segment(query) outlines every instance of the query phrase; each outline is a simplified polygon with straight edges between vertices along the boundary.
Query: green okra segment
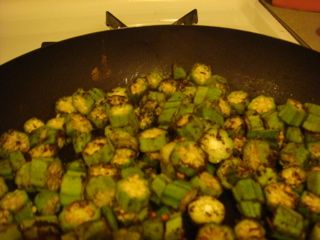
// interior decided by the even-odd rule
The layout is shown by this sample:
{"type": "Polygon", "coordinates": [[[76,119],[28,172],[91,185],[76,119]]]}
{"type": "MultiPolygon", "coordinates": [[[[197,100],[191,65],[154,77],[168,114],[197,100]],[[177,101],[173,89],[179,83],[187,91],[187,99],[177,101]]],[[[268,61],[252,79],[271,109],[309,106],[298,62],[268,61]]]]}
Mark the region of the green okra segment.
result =
{"type": "Polygon", "coordinates": [[[84,182],[86,175],[86,173],[81,171],[68,170],[64,175],[62,179],[60,191],[60,201],[61,205],[65,206],[77,200],[82,200],[84,197],[84,182]]]}
{"type": "Polygon", "coordinates": [[[301,237],[304,231],[304,225],[303,218],[300,214],[293,210],[289,208],[283,206],[279,206],[276,210],[274,218],[272,224],[276,232],[285,237],[290,237],[297,238],[301,237]]]}
{"type": "Polygon", "coordinates": [[[200,140],[200,145],[203,151],[207,153],[209,162],[213,163],[215,164],[220,162],[225,159],[229,158],[232,154],[234,145],[232,139],[231,139],[226,131],[222,129],[220,129],[216,126],[214,126],[204,133],[204,134],[200,140]]]}
{"type": "Polygon", "coordinates": [[[243,219],[237,223],[234,229],[235,233],[237,239],[241,240],[256,239],[265,239],[265,235],[266,233],[264,227],[258,222],[254,220],[248,219],[243,219]]]}
{"type": "Polygon", "coordinates": [[[187,204],[195,198],[197,194],[197,190],[194,188],[192,186],[189,182],[178,180],[176,180],[166,185],[161,195],[161,202],[165,205],[169,206],[177,210],[178,209],[183,210],[187,205],[187,204]]]}
{"type": "Polygon", "coordinates": [[[199,192],[204,195],[206,195],[214,197],[218,197],[222,194],[223,190],[222,186],[218,178],[215,176],[206,171],[203,172],[196,176],[191,180],[191,184],[195,187],[199,188],[199,192]]]}
{"type": "Polygon", "coordinates": [[[143,178],[136,174],[127,177],[117,182],[116,193],[116,197],[117,203],[124,211],[137,213],[147,206],[149,202],[150,192],[147,181],[143,178]]]}
{"type": "Polygon", "coordinates": [[[202,226],[199,230],[196,237],[196,240],[208,240],[212,239],[221,240],[234,240],[235,238],[234,232],[233,231],[229,226],[220,224],[210,223],[202,226]]]}
{"type": "Polygon", "coordinates": [[[288,99],[286,104],[284,106],[279,112],[279,116],[281,120],[282,120],[286,123],[291,126],[296,126],[296,127],[300,126],[305,118],[306,114],[302,104],[301,103],[297,101],[292,99],[288,99]]]}
{"type": "Polygon", "coordinates": [[[210,196],[200,196],[200,197],[191,202],[188,206],[188,213],[190,217],[194,223],[199,224],[214,223],[219,224],[224,220],[225,214],[225,208],[223,204],[217,199],[210,196]]]}
{"type": "Polygon", "coordinates": [[[140,133],[139,137],[140,151],[143,152],[150,152],[159,151],[167,142],[167,133],[165,130],[158,128],[150,128],[152,129],[148,129],[140,133]]]}
{"type": "Polygon", "coordinates": [[[104,137],[100,137],[95,139],[94,139],[87,144],[84,149],[82,153],[83,158],[88,167],[89,166],[101,163],[108,163],[112,160],[114,153],[114,148],[112,144],[109,140],[109,139],[104,137]]]}
{"type": "Polygon", "coordinates": [[[112,206],[115,198],[116,188],[116,184],[114,180],[111,177],[107,176],[98,176],[94,177],[90,177],[89,181],[88,181],[86,186],[85,189],[87,199],[91,200],[95,205],[99,207],[108,206],[112,206]]]}
{"type": "Polygon", "coordinates": [[[307,173],[307,189],[313,193],[319,196],[320,196],[320,171],[316,170],[312,170],[307,173]]]}
{"type": "Polygon", "coordinates": [[[100,219],[101,214],[100,209],[95,206],[92,202],[83,200],[81,201],[74,201],[68,205],[63,208],[59,215],[59,220],[61,229],[66,232],[76,228],[77,227],[86,222],[92,221],[100,219]]]}
{"type": "Polygon", "coordinates": [[[257,201],[263,203],[264,201],[264,196],[263,191],[259,183],[250,178],[246,178],[248,179],[240,179],[232,189],[233,195],[238,202],[245,201],[257,201]]]}
{"type": "Polygon", "coordinates": [[[171,154],[170,159],[174,167],[177,171],[182,173],[186,175],[187,176],[192,176],[206,167],[206,163],[204,151],[195,143],[197,142],[189,141],[181,141],[176,144],[173,149],[171,154]]]}
{"type": "Polygon", "coordinates": [[[191,78],[194,82],[195,83],[199,85],[206,85],[210,83],[212,75],[211,68],[210,66],[204,64],[196,63],[198,64],[194,64],[190,72],[190,76],[191,78]]]}
{"type": "Polygon", "coordinates": [[[60,202],[59,193],[51,191],[45,190],[43,190],[36,195],[34,202],[38,212],[44,215],[53,215],[57,213],[60,209],[60,202]]]}

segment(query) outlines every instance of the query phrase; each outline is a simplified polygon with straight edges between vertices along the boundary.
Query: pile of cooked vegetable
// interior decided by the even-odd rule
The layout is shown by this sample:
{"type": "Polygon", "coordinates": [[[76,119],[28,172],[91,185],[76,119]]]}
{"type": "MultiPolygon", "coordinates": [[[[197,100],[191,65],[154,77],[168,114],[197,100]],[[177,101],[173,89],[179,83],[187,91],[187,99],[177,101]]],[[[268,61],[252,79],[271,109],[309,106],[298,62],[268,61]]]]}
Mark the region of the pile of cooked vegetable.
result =
{"type": "Polygon", "coordinates": [[[172,73],[168,74],[156,69],[144,76],[140,76],[124,87],[117,87],[107,92],[98,88],[76,90],[72,95],[59,98],[55,104],[56,116],[46,121],[35,117],[24,122],[24,131],[9,130],[1,135],[0,143],[0,239],[123,239],[178,240],[187,238],[200,240],[213,239],[307,239],[320,240],[320,105],[290,99],[278,106],[272,96],[251,96],[243,90],[230,90],[226,79],[212,73],[210,66],[197,63],[188,73],[182,66],[174,65],[172,73]]]}

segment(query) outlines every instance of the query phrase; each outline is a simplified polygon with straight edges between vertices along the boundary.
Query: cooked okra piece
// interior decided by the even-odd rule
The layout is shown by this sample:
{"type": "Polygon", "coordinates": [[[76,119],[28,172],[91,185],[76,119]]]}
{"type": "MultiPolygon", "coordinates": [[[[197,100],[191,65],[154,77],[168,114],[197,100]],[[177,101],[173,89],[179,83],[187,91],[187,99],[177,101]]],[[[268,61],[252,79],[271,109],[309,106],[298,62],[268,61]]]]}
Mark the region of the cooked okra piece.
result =
{"type": "Polygon", "coordinates": [[[217,171],[217,175],[223,187],[227,189],[231,189],[236,183],[239,179],[245,178],[250,176],[251,172],[241,159],[232,157],[231,158],[224,160],[220,165],[217,171]]]}
{"type": "Polygon", "coordinates": [[[8,191],[8,187],[4,179],[5,178],[0,177],[0,200],[8,191]]]}
{"type": "Polygon", "coordinates": [[[305,103],[304,106],[306,108],[307,112],[315,115],[320,116],[320,105],[312,103],[305,103]]]}
{"type": "Polygon", "coordinates": [[[82,239],[86,240],[93,239],[97,240],[112,239],[112,234],[110,229],[106,222],[102,219],[101,219],[93,221],[85,222],[75,228],[74,232],[77,237],[76,239],[82,239]]]}
{"type": "Polygon", "coordinates": [[[145,77],[147,77],[148,87],[151,89],[157,89],[160,84],[164,79],[164,73],[159,68],[155,68],[145,77]]]}
{"type": "Polygon", "coordinates": [[[183,99],[185,98],[185,95],[184,94],[180,92],[176,92],[165,102],[158,118],[158,121],[159,125],[164,125],[164,126],[168,125],[173,121],[175,116],[179,109],[183,99]]]}
{"type": "Polygon", "coordinates": [[[214,176],[208,172],[206,171],[205,171],[194,177],[191,181],[192,185],[195,187],[199,188],[199,190],[201,194],[210,196],[214,197],[218,197],[222,194],[223,190],[223,189],[220,182],[216,176],[214,176]]]}
{"type": "Polygon", "coordinates": [[[16,172],[15,179],[15,184],[16,184],[18,188],[27,190],[28,191],[34,190],[31,183],[31,162],[26,162],[26,163],[22,165],[18,171],[16,172]]]}
{"type": "Polygon", "coordinates": [[[150,128],[152,129],[143,130],[145,131],[141,132],[138,138],[139,139],[140,149],[141,152],[150,152],[159,151],[167,142],[167,133],[165,130],[158,128],[150,128]]]}
{"type": "Polygon", "coordinates": [[[150,192],[148,182],[137,174],[135,174],[122,179],[117,184],[116,196],[117,204],[125,211],[137,213],[141,211],[145,207],[147,206],[149,202],[150,192]]]}
{"type": "Polygon", "coordinates": [[[137,102],[147,90],[148,89],[148,85],[147,80],[145,77],[137,77],[136,80],[135,78],[131,84],[130,83],[128,89],[129,95],[130,97],[133,102],[137,102]]]}
{"type": "Polygon", "coordinates": [[[168,183],[162,193],[161,198],[162,203],[175,209],[179,209],[183,211],[189,203],[190,202],[196,197],[197,193],[197,189],[192,187],[192,185],[188,182],[180,180],[178,180],[168,183]]]}
{"type": "Polygon", "coordinates": [[[269,112],[262,114],[262,117],[265,123],[267,129],[282,130],[284,129],[285,125],[283,121],[279,118],[278,113],[277,111],[271,111],[273,112],[269,112]]]}
{"type": "Polygon", "coordinates": [[[99,137],[95,139],[94,139],[87,144],[84,149],[82,153],[83,158],[87,166],[91,167],[90,166],[101,163],[109,163],[112,159],[114,155],[114,148],[112,144],[109,140],[108,138],[103,137],[99,137]]]}
{"type": "Polygon", "coordinates": [[[204,126],[201,120],[197,117],[192,114],[185,114],[187,115],[182,115],[176,122],[176,130],[179,136],[180,136],[188,140],[195,141],[197,141],[202,135],[204,130],[204,126]]]}
{"type": "Polygon", "coordinates": [[[138,231],[133,230],[125,228],[121,228],[113,233],[113,240],[142,240],[142,234],[138,231]]]}
{"type": "Polygon", "coordinates": [[[167,176],[163,174],[158,174],[160,175],[156,175],[152,181],[150,187],[153,193],[154,192],[157,196],[157,197],[161,198],[162,194],[170,180],[167,176]]]}
{"type": "Polygon", "coordinates": [[[276,170],[270,167],[266,167],[262,166],[256,171],[255,176],[255,180],[263,187],[271,183],[274,183],[278,181],[278,176],[276,170]]]}
{"type": "Polygon", "coordinates": [[[299,212],[303,214],[310,222],[319,222],[320,218],[320,198],[319,196],[307,191],[304,191],[301,196],[300,201],[298,208],[299,212]]]}
{"type": "Polygon", "coordinates": [[[166,96],[170,96],[174,94],[178,89],[179,86],[177,85],[179,84],[178,81],[171,79],[164,79],[159,85],[158,89],[159,91],[164,93],[166,96]]]}
{"type": "Polygon", "coordinates": [[[313,193],[320,196],[320,171],[318,170],[312,170],[308,172],[307,173],[307,189],[313,193]]]}
{"type": "Polygon", "coordinates": [[[223,126],[224,122],[224,117],[222,113],[213,106],[211,106],[207,103],[200,105],[199,108],[197,110],[197,115],[210,122],[213,124],[218,124],[219,126],[223,126]]]}
{"type": "Polygon", "coordinates": [[[258,96],[251,100],[251,101],[248,105],[248,110],[251,110],[256,112],[259,114],[261,114],[273,111],[276,107],[276,105],[273,98],[262,95],[258,96]]]}
{"type": "Polygon", "coordinates": [[[232,189],[233,195],[235,199],[239,202],[243,201],[257,201],[263,203],[264,201],[264,196],[263,191],[259,183],[258,183],[250,178],[245,178],[247,179],[242,179],[238,181],[234,187],[232,189]]]}
{"type": "Polygon", "coordinates": [[[29,134],[35,130],[43,126],[44,126],[44,122],[38,118],[34,117],[29,119],[25,122],[23,127],[25,132],[29,134]]]}
{"type": "Polygon", "coordinates": [[[60,190],[60,201],[61,205],[67,205],[77,200],[82,200],[84,197],[84,181],[86,176],[85,172],[70,170],[68,170],[64,175],[62,179],[60,190]]]}
{"type": "Polygon", "coordinates": [[[236,91],[232,91],[227,97],[227,99],[230,104],[232,109],[238,114],[242,114],[244,113],[248,103],[249,102],[248,97],[248,93],[240,90],[236,91]]]}
{"type": "Polygon", "coordinates": [[[11,165],[9,160],[7,159],[3,159],[5,160],[0,159],[0,176],[6,179],[13,179],[14,177],[14,173],[11,165]]]}
{"type": "Polygon", "coordinates": [[[162,221],[161,220],[153,219],[149,219],[151,220],[147,220],[142,223],[143,229],[143,239],[150,240],[161,240],[163,239],[164,229],[164,225],[162,221]]]}
{"type": "Polygon", "coordinates": [[[296,127],[288,127],[286,131],[286,135],[285,136],[288,141],[296,143],[303,143],[304,138],[303,133],[302,133],[300,128],[296,127]]]}
{"type": "Polygon", "coordinates": [[[181,66],[177,64],[173,64],[173,70],[172,68],[173,78],[177,80],[178,79],[183,79],[187,77],[187,74],[184,68],[181,66]]]}
{"type": "Polygon", "coordinates": [[[107,102],[112,106],[116,106],[125,104],[129,101],[128,96],[126,90],[126,88],[121,87],[118,87],[111,89],[112,90],[107,93],[107,102]]]}
{"type": "Polygon", "coordinates": [[[37,211],[43,215],[53,215],[57,213],[59,211],[60,207],[60,203],[59,194],[56,192],[45,190],[43,190],[37,194],[34,200],[35,205],[37,209],[37,211]]]}
{"type": "Polygon", "coordinates": [[[112,208],[108,206],[105,206],[101,207],[101,214],[103,215],[111,229],[114,231],[118,230],[118,224],[117,219],[114,212],[112,208]]]}
{"type": "Polygon", "coordinates": [[[170,159],[173,165],[177,171],[182,173],[188,176],[192,176],[194,175],[206,167],[205,153],[202,150],[196,143],[197,142],[189,141],[180,141],[182,142],[177,142],[177,143],[174,147],[171,154],[170,159]]]}
{"type": "Polygon", "coordinates": [[[18,171],[22,165],[26,162],[25,158],[22,152],[18,151],[14,152],[13,152],[9,154],[8,158],[10,162],[11,167],[14,172],[18,171]]]}
{"type": "Polygon", "coordinates": [[[205,133],[200,140],[200,145],[203,151],[207,153],[209,162],[213,163],[215,164],[220,162],[225,159],[229,158],[232,154],[234,145],[232,140],[228,135],[228,134],[225,130],[221,129],[216,126],[215,126],[206,131],[205,133]]]}
{"type": "Polygon", "coordinates": [[[13,216],[11,212],[7,210],[4,210],[0,209],[0,226],[7,225],[13,223],[14,219],[13,220],[13,216]]]}
{"type": "Polygon", "coordinates": [[[310,240],[319,240],[320,238],[320,222],[319,222],[315,224],[314,225],[310,235],[310,240]]]}
{"type": "Polygon", "coordinates": [[[73,135],[77,132],[84,133],[88,133],[92,131],[93,129],[91,122],[84,116],[80,114],[76,113],[71,113],[73,114],[69,114],[66,118],[66,133],[68,136],[72,136],[73,135]]]}
{"type": "Polygon", "coordinates": [[[62,130],[57,129],[49,127],[45,125],[39,128],[38,128],[31,133],[29,138],[31,147],[42,144],[48,144],[55,145],[60,148],[62,148],[64,146],[65,140],[64,134],[62,130]]]}
{"type": "Polygon", "coordinates": [[[107,109],[105,105],[106,104],[101,103],[93,107],[93,108],[88,115],[88,119],[94,124],[96,128],[101,129],[102,129],[106,126],[108,122],[108,118],[107,109]]]}
{"type": "Polygon", "coordinates": [[[220,97],[222,93],[220,89],[212,87],[203,86],[199,86],[196,91],[195,94],[193,101],[195,105],[199,105],[208,101],[211,102],[219,100],[220,97]]]}
{"type": "Polygon", "coordinates": [[[49,158],[33,158],[31,162],[30,171],[30,181],[31,185],[38,189],[44,188],[46,186],[48,173],[48,168],[53,159],[49,158]]]}
{"type": "Polygon", "coordinates": [[[207,85],[210,83],[211,83],[212,72],[211,71],[211,67],[207,65],[199,63],[197,63],[193,65],[193,66],[190,73],[190,76],[194,83],[198,84],[199,85],[207,85]]]}
{"type": "Polygon", "coordinates": [[[16,213],[21,209],[29,202],[29,198],[27,193],[23,190],[15,189],[17,190],[15,190],[11,192],[7,192],[4,197],[0,200],[0,208],[4,210],[7,210],[13,213],[16,213]]]}
{"type": "Polygon", "coordinates": [[[217,224],[213,223],[209,223],[202,226],[199,230],[196,237],[196,240],[209,240],[213,239],[218,240],[234,240],[235,238],[233,230],[228,226],[224,225],[217,224]]]}
{"type": "Polygon", "coordinates": [[[257,219],[261,218],[262,214],[262,204],[258,202],[254,201],[242,201],[237,204],[237,207],[240,213],[245,217],[251,218],[255,218],[257,219]]]}
{"type": "Polygon", "coordinates": [[[250,139],[259,139],[268,140],[273,142],[277,142],[279,138],[280,132],[279,130],[275,130],[269,129],[267,130],[249,130],[247,133],[247,138],[250,139]]]}
{"type": "Polygon", "coordinates": [[[245,120],[247,127],[249,131],[260,130],[264,130],[264,125],[262,120],[260,116],[261,115],[257,115],[249,114],[245,117],[245,120]]]}
{"type": "Polygon", "coordinates": [[[278,206],[275,212],[274,218],[272,222],[272,227],[274,228],[276,237],[278,236],[287,237],[291,237],[295,239],[299,239],[303,235],[304,229],[304,220],[302,216],[298,213],[292,209],[285,206],[278,206]]]}
{"type": "Polygon", "coordinates": [[[258,222],[254,220],[248,219],[244,219],[239,222],[236,225],[234,229],[235,233],[237,239],[242,240],[252,240],[256,239],[263,240],[265,239],[265,230],[262,225],[258,222]]]}
{"type": "Polygon", "coordinates": [[[279,112],[279,116],[281,120],[282,120],[289,125],[298,127],[299,126],[301,125],[306,116],[306,113],[301,103],[297,101],[292,99],[288,99],[286,104],[284,106],[279,112]]]}
{"type": "Polygon", "coordinates": [[[315,114],[309,113],[301,126],[305,129],[312,132],[316,132],[320,133],[320,116],[315,114]]]}
{"type": "Polygon", "coordinates": [[[66,232],[75,228],[83,223],[100,219],[101,214],[100,209],[95,206],[95,204],[89,201],[81,200],[83,201],[74,201],[70,204],[64,207],[60,214],[59,213],[59,218],[60,226],[64,232],[66,232]]]}
{"type": "Polygon", "coordinates": [[[109,119],[111,126],[115,128],[120,127],[126,127],[128,126],[134,128],[132,129],[137,129],[139,124],[138,121],[137,117],[134,112],[133,106],[130,104],[125,104],[121,105],[116,105],[109,108],[109,119]]]}
{"type": "Polygon", "coordinates": [[[161,172],[171,178],[175,178],[175,175],[176,173],[172,163],[170,159],[171,154],[177,142],[175,141],[171,141],[162,147],[160,151],[161,159],[160,164],[161,172]]]}
{"type": "Polygon", "coordinates": [[[268,142],[264,140],[253,139],[246,141],[243,151],[243,160],[249,168],[255,171],[258,170],[258,169],[261,165],[268,166],[270,165],[270,160],[272,152],[272,151],[268,142]]]}
{"type": "Polygon", "coordinates": [[[320,141],[317,142],[308,143],[307,146],[308,150],[310,153],[311,160],[312,159],[317,160],[315,159],[320,159],[320,141]]]}
{"type": "Polygon", "coordinates": [[[91,132],[83,133],[77,132],[72,138],[73,150],[74,148],[75,153],[81,153],[84,149],[88,142],[89,144],[90,140],[91,142],[92,136],[91,132]]]}
{"type": "Polygon", "coordinates": [[[34,217],[34,213],[36,212],[36,208],[34,207],[32,202],[30,201],[29,201],[23,206],[24,207],[15,213],[14,214],[14,218],[15,222],[19,223],[19,224],[26,220],[33,219],[34,217]]]}
{"type": "Polygon", "coordinates": [[[20,151],[24,153],[28,151],[30,147],[30,144],[28,135],[22,132],[15,130],[9,130],[1,135],[0,140],[0,156],[6,157],[9,153],[13,152],[20,151]]]}
{"type": "Polygon", "coordinates": [[[87,199],[92,201],[97,207],[110,206],[112,206],[114,199],[115,199],[116,185],[115,181],[110,177],[108,176],[98,176],[94,177],[90,177],[85,189],[87,199]]]}
{"type": "Polygon", "coordinates": [[[79,113],[86,115],[91,111],[94,105],[94,100],[89,92],[82,89],[78,89],[72,96],[72,104],[79,113]]]}
{"type": "Polygon", "coordinates": [[[55,109],[57,113],[66,113],[68,114],[73,113],[77,111],[74,105],[73,104],[73,97],[71,96],[66,96],[58,99],[55,104],[55,109]]]}
{"type": "Polygon", "coordinates": [[[60,231],[58,227],[58,220],[57,216],[53,215],[46,215],[42,216],[35,216],[34,218],[30,219],[26,219],[21,222],[20,227],[21,230],[23,235],[23,239],[31,240],[32,239],[41,239],[45,238],[54,239],[58,238],[60,235],[60,231]]]}
{"type": "Polygon", "coordinates": [[[281,171],[280,175],[284,182],[292,187],[297,191],[301,191],[302,190],[304,186],[303,186],[306,180],[307,174],[304,169],[298,166],[294,166],[292,167],[285,168],[281,171]]]}
{"type": "Polygon", "coordinates": [[[115,148],[129,148],[137,151],[139,149],[138,145],[138,141],[137,138],[128,132],[121,128],[114,128],[109,127],[105,128],[105,134],[111,141],[115,148]]]}
{"type": "Polygon", "coordinates": [[[245,123],[243,119],[239,116],[235,116],[233,117],[227,118],[225,122],[224,123],[223,127],[227,132],[230,137],[234,138],[238,136],[244,136],[245,132],[245,123]]]}
{"type": "Polygon", "coordinates": [[[165,224],[164,240],[178,240],[183,239],[185,234],[183,226],[183,219],[181,213],[178,213],[174,215],[170,217],[170,218],[165,224]]]}
{"type": "Polygon", "coordinates": [[[53,129],[60,130],[64,131],[64,130],[66,119],[65,117],[58,115],[56,117],[52,118],[47,121],[46,126],[53,129]]]}
{"type": "Polygon", "coordinates": [[[289,185],[288,185],[284,183],[278,182],[276,183],[272,183],[267,185],[264,189],[267,205],[272,209],[277,207],[278,206],[284,206],[288,208],[294,209],[296,205],[298,200],[298,196],[289,185]]]}
{"type": "Polygon", "coordinates": [[[0,239],[20,240],[23,239],[22,235],[19,229],[18,225],[14,224],[4,224],[6,225],[0,224],[0,239]]]}
{"type": "Polygon", "coordinates": [[[296,166],[305,167],[305,166],[310,154],[303,144],[292,143],[288,143],[286,146],[281,149],[280,154],[280,163],[285,167],[296,166]]]}
{"type": "Polygon", "coordinates": [[[194,223],[199,224],[214,223],[219,224],[224,220],[225,214],[225,208],[223,204],[217,199],[210,196],[200,196],[200,197],[191,202],[188,206],[188,213],[190,217],[194,223]]]}
{"type": "Polygon", "coordinates": [[[129,166],[133,164],[137,154],[134,150],[127,148],[120,148],[116,149],[113,157],[111,161],[111,164],[119,168],[124,168],[129,166]]]}

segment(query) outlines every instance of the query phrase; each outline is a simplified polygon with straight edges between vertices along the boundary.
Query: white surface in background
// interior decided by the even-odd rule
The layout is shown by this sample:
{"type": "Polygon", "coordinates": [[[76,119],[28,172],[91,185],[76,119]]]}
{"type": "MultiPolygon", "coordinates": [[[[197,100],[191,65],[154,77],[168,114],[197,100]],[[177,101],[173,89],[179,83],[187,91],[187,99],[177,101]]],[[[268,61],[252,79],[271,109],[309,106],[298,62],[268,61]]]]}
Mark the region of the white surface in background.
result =
{"type": "Polygon", "coordinates": [[[40,47],[41,43],[45,41],[59,41],[68,38],[93,32],[106,30],[105,21],[105,11],[107,10],[111,12],[128,26],[170,24],[191,10],[197,7],[199,19],[199,25],[204,25],[224,27],[244,30],[263,34],[296,43],[294,39],[268,11],[256,0],[112,0],[65,0],[61,1],[53,0],[0,0],[0,64],[12,59],[18,56],[40,47]]]}

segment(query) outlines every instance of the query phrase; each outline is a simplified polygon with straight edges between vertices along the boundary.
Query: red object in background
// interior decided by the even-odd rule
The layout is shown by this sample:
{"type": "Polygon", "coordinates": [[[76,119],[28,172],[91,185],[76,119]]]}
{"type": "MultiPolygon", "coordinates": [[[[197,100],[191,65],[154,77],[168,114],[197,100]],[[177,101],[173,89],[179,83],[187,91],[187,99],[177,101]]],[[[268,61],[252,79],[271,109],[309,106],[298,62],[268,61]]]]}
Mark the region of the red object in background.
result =
{"type": "Polygon", "coordinates": [[[320,12],[320,0],[272,0],[272,5],[280,7],[289,8],[300,10],[311,11],[320,12]]]}

